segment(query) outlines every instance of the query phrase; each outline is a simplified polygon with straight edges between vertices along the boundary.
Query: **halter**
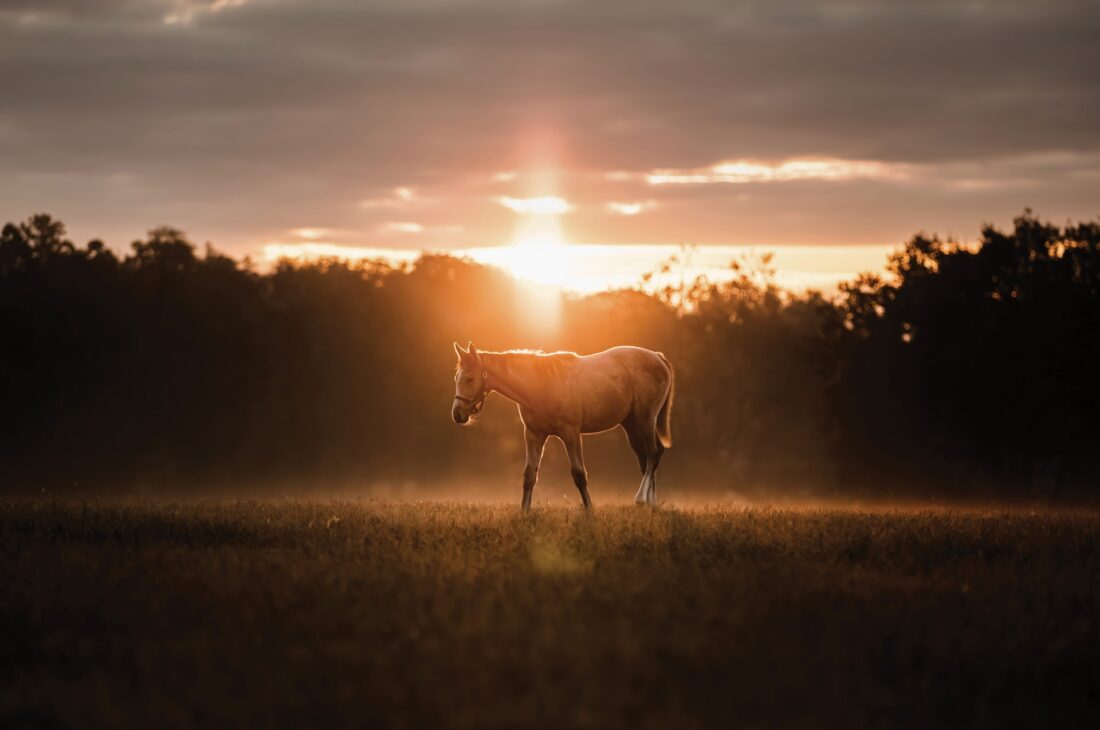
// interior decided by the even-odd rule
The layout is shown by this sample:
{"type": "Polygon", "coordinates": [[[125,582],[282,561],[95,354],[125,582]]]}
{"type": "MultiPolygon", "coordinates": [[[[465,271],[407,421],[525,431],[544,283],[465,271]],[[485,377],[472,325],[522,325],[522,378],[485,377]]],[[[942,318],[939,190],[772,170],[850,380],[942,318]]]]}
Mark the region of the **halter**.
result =
{"type": "Polygon", "coordinates": [[[487,386],[487,372],[483,367],[482,372],[481,386],[477,394],[472,398],[461,396],[456,393],[455,400],[461,401],[470,405],[470,414],[475,415],[479,413],[489,393],[489,389],[487,386]]]}

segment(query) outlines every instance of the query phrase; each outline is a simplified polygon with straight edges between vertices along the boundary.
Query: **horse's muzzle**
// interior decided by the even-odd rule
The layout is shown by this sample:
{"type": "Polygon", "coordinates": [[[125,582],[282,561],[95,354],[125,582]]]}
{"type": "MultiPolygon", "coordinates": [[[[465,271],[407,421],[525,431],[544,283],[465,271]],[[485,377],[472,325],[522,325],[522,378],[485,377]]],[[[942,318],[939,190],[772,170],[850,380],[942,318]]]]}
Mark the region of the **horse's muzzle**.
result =
{"type": "Polygon", "coordinates": [[[464,424],[468,422],[470,417],[470,414],[464,410],[460,404],[455,403],[452,408],[452,418],[456,424],[464,424]]]}

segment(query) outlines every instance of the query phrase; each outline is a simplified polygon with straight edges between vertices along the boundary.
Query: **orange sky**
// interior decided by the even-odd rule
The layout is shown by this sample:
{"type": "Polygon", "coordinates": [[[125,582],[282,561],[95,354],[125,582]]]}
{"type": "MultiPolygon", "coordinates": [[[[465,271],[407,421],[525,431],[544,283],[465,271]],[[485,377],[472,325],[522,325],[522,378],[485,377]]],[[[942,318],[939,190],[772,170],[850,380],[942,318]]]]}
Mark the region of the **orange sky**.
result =
{"type": "Polygon", "coordinates": [[[8,1],[0,11],[0,164],[0,218],[16,221],[41,210],[63,219],[77,240],[99,237],[118,250],[156,225],[173,225],[232,254],[303,253],[305,243],[354,255],[363,249],[384,249],[397,258],[422,249],[463,251],[584,290],[635,275],[681,245],[696,246],[698,267],[717,273],[728,253],[775,250],[782,281],[817,285],[883,262],[883,253],[920,230],[973,241],[984,222],[1006,225],[1027,206],[1055,222],[1095,217],[1100,193],[1100,96],[1094,77],[1100,62],[1100,14],[1089,0],[900,3],[892,0],[763,0],[746,2],[627,0],[452,0],[328,0],[319,3],[288,0],[8,1]],[[534,254],[574,245],[567,262],[534,254]],[[491,253],[485,249],[527,243],[527,253],[491,253]]]}

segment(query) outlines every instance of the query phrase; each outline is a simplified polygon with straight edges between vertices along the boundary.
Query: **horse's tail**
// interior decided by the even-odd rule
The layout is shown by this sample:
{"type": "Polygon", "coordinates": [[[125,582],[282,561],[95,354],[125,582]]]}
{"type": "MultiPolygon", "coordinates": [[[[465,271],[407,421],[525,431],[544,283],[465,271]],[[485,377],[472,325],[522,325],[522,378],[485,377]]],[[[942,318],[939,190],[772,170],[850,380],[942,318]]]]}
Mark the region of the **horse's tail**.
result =
{"type": "Polygon", "coordinates": [[[657,415],[656,428],[657,436],[661,444],[666,448],[670,448],[672,444],[671,427],[671,412],[675,388],[675,373],[672,364],[662,352],[657,354],[669,370],[669,379],[668,390],[663,403],[657,415]]]}

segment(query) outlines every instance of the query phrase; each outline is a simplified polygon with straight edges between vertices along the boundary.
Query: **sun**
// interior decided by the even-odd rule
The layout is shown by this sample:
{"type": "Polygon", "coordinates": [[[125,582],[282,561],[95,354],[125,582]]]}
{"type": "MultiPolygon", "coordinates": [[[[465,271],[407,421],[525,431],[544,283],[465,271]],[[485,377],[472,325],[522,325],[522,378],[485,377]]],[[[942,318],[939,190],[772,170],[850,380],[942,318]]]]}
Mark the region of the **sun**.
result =
{"type": "Polygon", "coordinates": [[[506,266],[516,278],[540,284],[559,287],[566,285],[569,281],[570,269],[570,248],[562,234],[556,216],[535,216],[521,227],[512,245],[503,252],[506,266]]]}
{"type": "Polygon", "coordinates": [[[560,237],[547,236],[525,238],[517,241],[509,250],[507,266],[513,275],[517,278],[545,285],[562,286],[568,282],[569,264],[568,246],[560,237]]]}

